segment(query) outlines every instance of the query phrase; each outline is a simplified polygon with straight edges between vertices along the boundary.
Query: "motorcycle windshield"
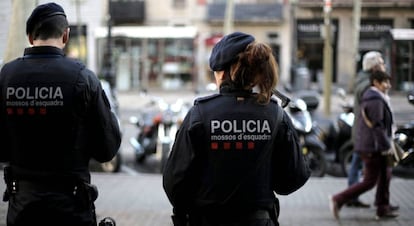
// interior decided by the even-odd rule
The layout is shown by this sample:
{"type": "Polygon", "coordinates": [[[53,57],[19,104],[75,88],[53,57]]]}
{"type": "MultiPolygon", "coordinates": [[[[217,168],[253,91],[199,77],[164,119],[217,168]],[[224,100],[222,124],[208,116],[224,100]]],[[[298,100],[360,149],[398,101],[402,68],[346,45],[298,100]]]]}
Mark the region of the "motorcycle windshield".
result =
{"type": "Polygon", "coordinates": [[[312,127],[312,120],[309,112],[307,111],[298,111],[293,114],[291,118],[292,120],[293,126],[294,124],[295,129],[303,133],[308,133],[311,131],[312,127]]]}

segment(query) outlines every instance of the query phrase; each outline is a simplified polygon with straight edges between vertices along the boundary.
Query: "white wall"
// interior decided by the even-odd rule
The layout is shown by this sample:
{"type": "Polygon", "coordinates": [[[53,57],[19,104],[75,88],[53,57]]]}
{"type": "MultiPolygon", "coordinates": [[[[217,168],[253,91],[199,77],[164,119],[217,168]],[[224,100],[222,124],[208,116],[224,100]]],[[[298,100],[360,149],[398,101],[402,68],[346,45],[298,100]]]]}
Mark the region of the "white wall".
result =
{"type": "Polygon", "coordinates": [[[12,0],[3,0],[1,1],[0,2],[0,49],[0,65],[2,65],[3,58],[5,53],[7,42],[8,30],[9,32],[10,16],[12,11],[12,7],[11,6],[12,0]]]}
{"type": "MultiPolygon", "coordinates": [[[[87,26],[87,67],[97,73],[99,72],[96,63],[95,43],[94,32],[95,28],[101,26],[106,26],[105,18],[107,10],[107,0],[56,0],[55,2],[63,7],[67,15],[70,25],[76,25],[78,20],[76,9],[77,1],[80,5],[79,10],[80,8],[80,23],[87,26]]],[[[11,5],[13,0],[1,0],[0,5],[0,65],[6,48],[7,38],[12,9],[11,5]]],[[[52,2],[49,0],[38,0],[38,4],[42,4],[52,2]]],[[[16,28],[19,29],[26,29],[24,28],[16,28]]]]}

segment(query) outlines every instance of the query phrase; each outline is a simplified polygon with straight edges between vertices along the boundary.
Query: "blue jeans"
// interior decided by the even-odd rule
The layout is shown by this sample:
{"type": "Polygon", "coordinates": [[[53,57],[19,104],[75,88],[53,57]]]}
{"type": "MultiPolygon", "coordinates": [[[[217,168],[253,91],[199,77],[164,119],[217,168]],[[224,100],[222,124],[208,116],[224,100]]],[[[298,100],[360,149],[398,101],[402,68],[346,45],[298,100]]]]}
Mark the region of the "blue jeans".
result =
{"type": "Polygon", "coordinates": [[[348,173],[348,186],[350,186],[358,182],[360,178],[362,166],[362,161],[359,155],[356,151],[354,151],[352,157],[351,165],[350,169],[348,173]]]}
{"type": "MultiPolygon", "coordinates": [[[[348,173],[348,187],[349,187],[359,182],[360,176],[361,175],[362,163],[361,157],[359,155],[356,151],[354,151],[352,157],[351,165],[350,169],[348,173]]],[[[358,196],[353,199],[354,201],[358,201],[359,197],[358,196]]]]}

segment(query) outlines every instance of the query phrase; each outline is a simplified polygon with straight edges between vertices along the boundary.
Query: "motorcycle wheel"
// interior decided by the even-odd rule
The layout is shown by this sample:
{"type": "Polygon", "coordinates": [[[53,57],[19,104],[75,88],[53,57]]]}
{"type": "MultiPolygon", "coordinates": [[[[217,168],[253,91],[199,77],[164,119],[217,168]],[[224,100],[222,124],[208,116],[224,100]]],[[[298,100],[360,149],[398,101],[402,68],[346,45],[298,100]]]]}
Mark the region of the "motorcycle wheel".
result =
{"type": "Polygon", "coordinates": [[[101,163],[101,167],[103,172],[111,173],[115,173],[120,171],[121,167],[121,157],[118,153],[117,155],[115,155],[113,159],[107,162],[103,163],[101,163]]]}
{"type": "Polygon", "coordinates": [[[326,160],[324,155],[323,154],[323,150],[314,147],[310,147],[309,150],[304,153],[304,155],[308,162],[310,168],[312,172],[311,171],[311,176],[314,177],[322,177],[325,175],[326,169],[326,160]]]}
{"type": "Polygon", "coordinates": [[[353,145],[352,141],[347,141],[347,142],[343,144],[339,151],[340,155],[340,162],[342,170],[344,176],[347,177],[351,166],[353,151],[353,145]]]}

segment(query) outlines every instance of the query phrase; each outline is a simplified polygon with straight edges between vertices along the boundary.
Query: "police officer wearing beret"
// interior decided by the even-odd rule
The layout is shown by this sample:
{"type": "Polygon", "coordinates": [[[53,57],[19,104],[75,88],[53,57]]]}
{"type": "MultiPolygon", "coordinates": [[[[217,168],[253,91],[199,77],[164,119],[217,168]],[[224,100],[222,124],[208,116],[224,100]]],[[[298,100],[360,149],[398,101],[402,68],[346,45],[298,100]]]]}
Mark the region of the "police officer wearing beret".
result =
{"type": "Polygon", "coordinates": [[[173,225],[210,226],[226,225],[239,226],[273,226],[278,225],[279,204],[275,194],[288,195],[303,186],[310,176],[310,170],[301,152],[297,135],[288,116],[272,97],[272,93],[278,82],[278,67],[269,45],[258,42],[250,35],[238,31],[223,37],[213,48],[210,59],[210,66],[214,73],[220,93],[197,99],[187,115],[178,133],[163,174],[163,183],[164,189],[173,207],[173,225]]]}
{"type": "Polygon", "coordinates": [[[7,217],[7,226],[30,225],[70,225],[84,226],[97,225],[93,201],[97,198],[97,191],[90,183],[89,160],[92,158],[100,162],[110,161],[119,149],[121,138],[117,117],[112,113],[107,98],[96,75],[79,62],[65,57],[63,50],[69,39],[69,28],[65,13],[62,7],[54,3],[47,3],[35,8],[27,21],[26,31],[31,47],[25,49],[23,56],[4,65],[0,73],[0,161],[9,163],[4,170],[7,189],[3,199],[9,202],[7,217]]]}

